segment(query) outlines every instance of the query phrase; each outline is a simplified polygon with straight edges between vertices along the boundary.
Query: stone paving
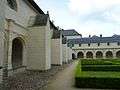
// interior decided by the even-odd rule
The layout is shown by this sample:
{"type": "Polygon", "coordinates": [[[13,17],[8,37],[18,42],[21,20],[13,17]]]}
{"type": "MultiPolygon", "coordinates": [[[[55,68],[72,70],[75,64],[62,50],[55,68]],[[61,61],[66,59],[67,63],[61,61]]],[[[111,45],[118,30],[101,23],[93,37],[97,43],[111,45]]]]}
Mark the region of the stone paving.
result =
{"type": "Polygon", "coordinates": [[[56,74],[57,73],[70,65],[71,63],[67,64],[63,64],[63,66],[52,66],[52,69],[51,69],[47,71],[42,72],[40,71],[27,71],[20,73],[16,74],[13,76],[9,77],[8,82],[8,90],[39,90],[41,89],[48,84],[48,83],[56,74]]]}

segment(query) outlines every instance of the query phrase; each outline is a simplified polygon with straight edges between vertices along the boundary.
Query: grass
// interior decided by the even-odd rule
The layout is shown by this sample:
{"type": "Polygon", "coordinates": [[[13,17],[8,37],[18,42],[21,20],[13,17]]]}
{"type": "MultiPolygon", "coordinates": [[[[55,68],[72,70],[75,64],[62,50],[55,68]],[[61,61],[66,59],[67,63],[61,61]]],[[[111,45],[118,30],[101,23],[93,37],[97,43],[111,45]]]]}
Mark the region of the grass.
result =
{"type": "Polygon", "coordinates": [[[76,68],[75,75],[75,84],[77,87],[86,88],[101,88],[116,89],[120,89],[120,85],[119,87],[120,83],[120,60],[116,59],[117,60],[107,60],[109,59],[105,60],[106,59],[102,60],[104,59],[100,60],[102,59],[98,60],[84,60],[86,61],[81,60],[78,64],[76,68]],[[83,70],[85,69],[82,67],[84,67],[88,70],[83,70]],[[113,69],[114,71],[114,72],[112,71],[113,69]],[[89,66],[87,67],[84,66],[89,66]],[[95,72],[94,70],[95,68],[95,72]],[[90,68],[91,67],[93,68],[90,68]],[[118,71],[115,71],[116,70],[118,71]]]}

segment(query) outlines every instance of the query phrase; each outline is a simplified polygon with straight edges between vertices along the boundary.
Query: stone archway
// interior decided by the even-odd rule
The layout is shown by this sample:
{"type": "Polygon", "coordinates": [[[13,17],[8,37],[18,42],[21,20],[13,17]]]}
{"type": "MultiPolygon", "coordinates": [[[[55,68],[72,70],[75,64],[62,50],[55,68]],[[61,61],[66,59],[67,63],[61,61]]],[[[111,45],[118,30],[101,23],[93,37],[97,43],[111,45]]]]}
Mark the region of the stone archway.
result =
{"type": "Polygon", "coordinates": [[[93,53],[89,51],[86,53],[86,58],[93,58],[93,53]]]}
{"type": "Polygon", "coordinates": [[[106,58],[113,58],[113,54],[112,51],[107,51],[106,54],[106,58]]]}
{"type": "Polygon", "coordinates": [[[20,38],[15,38],[12,42],[12,68],[15,69],[16,69],[22,66],[23,64],[23,44],[20,38]]]}
{"type": "Polygon", "coordinates": [[[84,53],[83,52],[79,52],[78,51],[77,58],[84,58],[84,53]]]}
{"type": "Polygon", "coordinates": [[[76,57],[74,53],[72,53],[72,59],[75,59],[76,57]]]}
{"type": "Polygon", "coordinates": [[[116,57],[119,58],[120,58],[120,51],[117,51],[116,53],[116,57]]]}
{"type": "Polygon", "coordinates": [[[96,54],[96,58],[103,58],[103,53],[101,51],[97,51],[96,54]]]}

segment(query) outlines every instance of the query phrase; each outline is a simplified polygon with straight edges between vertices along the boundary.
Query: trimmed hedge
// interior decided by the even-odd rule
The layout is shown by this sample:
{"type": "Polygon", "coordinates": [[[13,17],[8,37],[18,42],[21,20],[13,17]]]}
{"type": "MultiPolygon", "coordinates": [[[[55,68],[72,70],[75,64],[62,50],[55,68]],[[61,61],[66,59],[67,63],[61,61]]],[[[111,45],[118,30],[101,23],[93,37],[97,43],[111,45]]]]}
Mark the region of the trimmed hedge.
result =
{"type": "Polygon", "coordinates": [[[99,89],[97,88],[102,89],[119,89],[120,90],[120,78],[97,78],[83,77],[76,77],[75,80],[75,86],[79,88],[96,88],[99,89]]]}
{"type": "Polygon", "coordinates": [[[82,65],[81,70],[84,71],[113,71],[120,72],[120,65],[82,65]]]}
{"type": "Polygon", "coordinates": [[[106,59],[108,60],[81,60],[78,64],[76,68],[75,75],[75,86],[79,88],[91,88],[106,89],[116,89],[120,90],[120,60],[110,60],[106,59]]]}
{"type": "Polygon", "coordinates": [[[112,62],[108,61],[100,60],[81,60],[81,64],[84,65],[112,65],[112,62]]]}
{"type": "Polygon", "coordinates": [[[82,65],[120,65],[120,60],[118,59],[112,59],[114,60],[106,59],[96,59],[94,60],[90,59],[86,60],[88,59],[82,59],[81,62],[82,65]]]}

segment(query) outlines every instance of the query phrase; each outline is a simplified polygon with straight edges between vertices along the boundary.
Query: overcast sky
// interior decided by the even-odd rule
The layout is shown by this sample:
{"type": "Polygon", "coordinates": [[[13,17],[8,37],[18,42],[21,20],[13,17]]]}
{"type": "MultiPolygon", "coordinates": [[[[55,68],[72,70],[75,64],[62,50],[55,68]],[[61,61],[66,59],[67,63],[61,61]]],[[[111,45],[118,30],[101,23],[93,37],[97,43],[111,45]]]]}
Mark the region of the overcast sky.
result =
{"type": "Polygon", "coordinates": [[[49,11],[51,20],[53,20],[56,26],[58,26],[64,29],[74,29],[80,33],[84,36],[93,35],[98,35],[103,34],[103,36],[110,36],[114,34],[119,34],[120,36],[120,0],[35,0],[36,2],[45,13],[48,11],[49,11]]]}

